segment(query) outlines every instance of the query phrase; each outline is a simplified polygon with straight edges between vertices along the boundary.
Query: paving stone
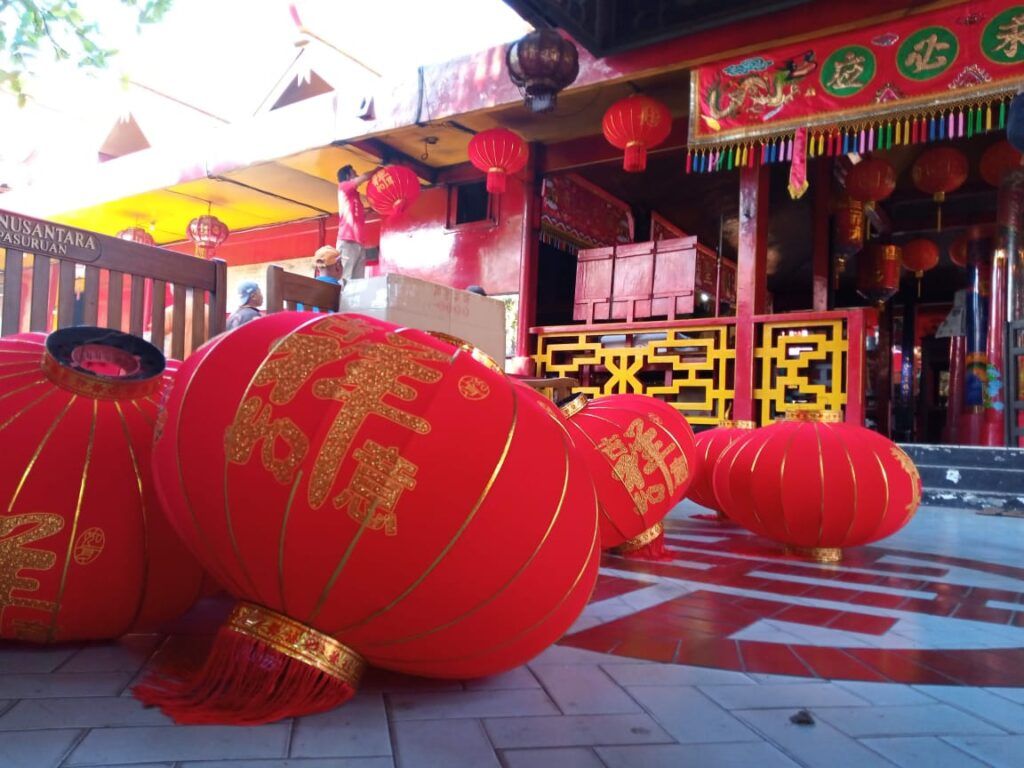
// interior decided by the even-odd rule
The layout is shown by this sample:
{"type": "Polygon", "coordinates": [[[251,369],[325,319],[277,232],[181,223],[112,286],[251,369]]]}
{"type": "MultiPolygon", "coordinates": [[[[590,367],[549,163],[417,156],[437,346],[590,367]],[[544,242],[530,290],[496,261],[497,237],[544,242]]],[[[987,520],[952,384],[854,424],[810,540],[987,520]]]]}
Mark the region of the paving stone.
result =
{"type": "Polygon", "coordinates": [[[1024,706],[1008,701],[1004,698],[979,688],[963,686],[917,686],[918,690],[934,698],[966,711],[1011,733],[1024,734],[1024,706]]]}
{"type": "Polygon", "coordinates": [[[535,672],[548,694],[564,714],[614,714],[640,712],[640,707],[601,667],[578,665],[552,665],[538,665],[535,672]]]}
{"type": "Polygon", "coordinates": [[[648,714],[632,715],[598,715],[543,717],[514,717],[485,719],[484,724],[495,746],[499,748],[511,748],[610,745],[649,743],[669,743],[674,740],[648,714]]]}
{"type": "Polygon", "coordinates": [[[727,686],[700,686],[699,690],[711,698],[723,707],[730,710],[739,709],[791,707],[798,708],[840,706],[869,706],[869,702],[838,686],[828,683],[819,683],[797,686],[793,685],[727,686]]]}
{"type": "Polygon", "coordinates": [[[76,730],[51,730],[19,733],[0,733],[0,768],[48,768],[59,765],[65,755],[82,733],[76,730]]]}
{"type": "Polygon", "coordinates": [[[755,741],[759,738],[740,721],[694,688],[669,688],[662,686],[640,686],[627,688],[628,692],[637,700],[674,739],[682,743],[700,743],[755,741]]]}
{"type": "Polygon", "coordinates": [[[926,705],[846,708],[832,707],[815,710],[816,717],[827,721],[849,735],[857,737],[884,736],[1002,734],[999,729],[953,707],[944,704],[926,705]]]}
{"type": "Polygon", "coordinates": [[[128,635],[113,643],[87,647],[79,651],[59,668],[61,673],[81,673],[138,672],[155,651],[161,641],[160,635],[128,635]]]}
{"type": "Polygon", "coordinates": [[[73,656],[79,651],[79,647],[65,647],[43,648],[31,646],[11,647],[0,649],[0,675],[17,674],[46,673],[52,672],[73,656]]]}
{"type": "Polygon", "coordinates": [[[873,752],[818,718],[814,725],[796,725],[789,720],[794,711],[793,707],[782,709],[739,710],[734,714],[802,763],[823,768],[891,768],[886,761],[873,752]]]}
{"type": "Polygon", "coordinates": [[[711,668],[670,664],[630,663],[628,664],[607,664],[601,666],[618,684],[625,686],[643,685],[658,686],[734,685],[756,685],[755,681],[743,673],[711,668]]]}
{"type": "Polygon", "coordinates": [[[1020,768],[1024,759],[1024,736],[1015,735],[1011,736],[991,736],[951,737],[944,740],[963,751],[996,768],[1020,768]]]}
{"type": "Polygon", "coordinates": [[[738,744],[696,744],[690,745],[597,747],[597,753],[608,768],[753,768],[796,768],[797,764],[771,745],[763,743],[742,743],[738,744]]]}
{"type": "Polygon", "coordinates": [[[88,696],[117,696],[131,679],[132,675],[125,673],[74,674],[54,673],[46,675],[42,674],[0,674],[0,698],[14,699],[75,697],[88,696]]]}
{"type": "Polygon", "coordinates": [[[391,756],[391,748],[387,717],[382,694],[361,692],[355,699],[331,711],[297,719],[294,724],[291,742],[290,757],[328,757],[391,756]]]}
{"type": "Polygon", "coordinates": [[[503,763],[509,768],[604,768],[604,764],[591,749],[581,748],[556,748],[552,749],[503,750],[502,754],[503,763]]]}
{"type": "Polygon", "coordinates": [[[936,703],[934,699],[908,685],[888,683],[881,683],[850,681],[835,681],[834,684],[847,690],[874,705],[883,706],[892,706],[936,703]]]}
{"type": "Polygon", "coordinates": [[[991,687],[983,689],[989,692],[1024,705],[1024,688],[991,687]]]}
{"type": "Polygon", "coordinates": [[[435,721],[409,721],[397,722],[393,725],[396,753],[395,760],[397,768],[500,768],[500,764],[486,733],[478,720],[446,720],[440,724],[435,721]]]}
{"type": "Polygon", "coordinates": [[[394,693],[388,695],[392,720],[397,721],[404,720],[432,720],[448,718],[470,718],[537,715],[557,715],[560,711],[542,689],[523,689],[519,690],[406,693],[394,693]]]}
{"type": "Polygon", "coordinates": [[[609,655],[583,649],[561,646],[551,646],[528,663],[532,670],[540,665],[555,664],[599,664],[604,665],[622,663],[626,664],[649,663],[639,659],[609,655]]]}
{"type": "Polygon", "coordinates": [[[57,728],[94,728],[145,725],[170,725],[172,721],[155,708],[147,709],[134,699],[111,696],[107,697],[91,697],[48,699],[32,699],[21,701],[0,718],[0,731],[29,730],[39,730],[57,728]]]}
{"type": "Polygon", "coordinates": [[[860,743],[870,748],[901,768],[985,768],[986,764],[978,761],[950,744],[936,737],[909,737],[862,739],[860,743]]]}
{"type": "MultiPolygon", "coordinates": [[[[236,760],[187,762],[179,763],[180,768],[394,768],[394,763],[391,757],[367,757],[314,759],[252,760],[236,760]]],[[[140,768],[134,765],[129,768],[140,768]]]]}
{"type": "Polygon", "coordinates": [[[150,761],[194,761],[220,759],[285,758],[290,728],[289,722],[256,727],[202,726],[180,726],[109,728],[90,731],[82,742],[72,753],[66,764],[70,766],[101,765],[120,765],[150,761]]]}
{"type": "Polygon", "coordinates": [[[527,666],[520,666],[505,673],[484,678],[462,681],[466,690],[505,690],[531,688],[539,688],[540,684],[527,666]]]}

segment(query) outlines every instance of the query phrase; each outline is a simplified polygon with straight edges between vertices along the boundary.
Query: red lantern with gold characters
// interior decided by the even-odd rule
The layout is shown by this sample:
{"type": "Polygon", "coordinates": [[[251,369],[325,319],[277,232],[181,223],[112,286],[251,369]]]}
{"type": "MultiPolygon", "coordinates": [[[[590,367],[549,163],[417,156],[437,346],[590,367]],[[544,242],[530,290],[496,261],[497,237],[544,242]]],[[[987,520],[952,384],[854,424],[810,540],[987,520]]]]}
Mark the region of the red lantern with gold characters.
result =
{"type": "Polygon", "coordinates": [[[715,469],[713,480],[716,495],[728,517],[757,534],[786,545],[795,552],[822,561],[839,561],[842,549],[874,542],[895,533],[911,519],[921,501],[921,480],[912,460],[894,443],[869,429],[839,422],[839,411],[792,411],[784,420],[754,431],[733,444],[715,469]]]}
{"type": "Polygon", "coordinates": [[[153,630],[158,624],[186,612],[198,595],[201,571],[163,517],[150,480],[152,440],[162,391],[169,383],[161,353],[143,340],[107,329],[76,326],[50,334],[26,333],[0,340],[0,425],[5,456],[0,471],[0,491],[7,507],[0,519],[0,574],[4,599],[0,620],[0,639],[48,643],[117,638],[128,631],[153,630]]]}
{"type": "Polygon", "coordinates": [[[1004,175],[1008,172],[1022,168],[1022,155],[1008,141],[1002,140],[988,147],[982,155],[980,163],[980,172],[983,179],[990,185],[997,188],[1001,185],[1004,175]]]}
{"type": "Polygon", "coordinates": [[[494,674],[526,662],[562,635],[582,611],[596,580],[599,552],[596,495],[583,459],[552,409],[524,396],[495,365],[423,332],[356,315],[283,312],[260,318],[213,340],[185,360],[167,405],[166,426],[155,447],[157,482],[173,523],[219,583],[241,601],[219,633],[204,667],[187,680],[155,680],[134,691],[143,702],[157,705],[179,722],[257,723],[331,708],[352,696],[364,664],[422,676],[464,678],[494,674]]]}
{"type": "Polygon", "coordinates": [[[419,195],[420,191],[419,181],[415,173],[407,167],[398,165],[389,165],[378,170],[371,178],[367,187],[367,198],[372,208],[378,213],[384,216],[390,216],[398,214],[410,207],[419,195]]]}
{"type": "Polygon", "coordinates": [[[668,108],[660,102],[645,95],[635,94],[612,105],[606,112],[602,121],[602,129],[605,137],[614,147],[625,150],[624,163],[624,170],[628,172],[640,172],[646,169],[647,150],[665,142],[671,130],[672,119],[668,108]]]}
{"type": "Polygon", "coordinates": [[[196,247],[195,255],[200,258],[213,258],[218,247],[228,238],[230,231],[226,224],[215,216],[207,214],[193,219],[188,223],[187,234],[196,247]]]}
{"type": "Polygon", "coordinates": [[[915,161],[910,172],[914,185],[919,191],[932,195],[937,205],[937,230],[941,232],[941,204],[945,199],[945,195],[956,190],[967,180],[969,169],[967,157],[960,151],[951,147],[941,146],[926,150],[915,161]]]}
{"type": "MultiPolygon", "coordinates": [[[[852,200],[862,203],[864,214],[874,209],[876,203],[887,199],[895,189],[897,177],[894,168],[887,162],[879,158],[868,158],[853,166],[846,175],[845,185],[848,194],[852,200]]],[[[865,215],[865,229],[867,226],[867,220],[865,215]]]]}
{"type": "Polygon", "coordinates": [[[754,422],[746,420],[726,420],[718,427],[700,432],[695,439],[695,446],[697,457],[697,468],[687,496],[696,503],[714,511],[719,520],[726,519],[714,493],[713,482],[713,474],[719,460],[728,447],[755,428],[754,422]]]}
{"type": "Polygon", "coordinates": [[[480,132],[471,139],[468,146],[468,155],[471,163],[479,170],[487,174],[486,186],[488,193],[497,195],[504,194],[506,187],[506,179],[509,174],[517,173],[525,167],[529,154],[526,142],[512,131],[502,128],[495,128],[480,132]]]}
{"type": "Polygon", "coordinates": [[[862,250],[858,257],[857,293],[866,299],[880,306],[890,299],[899,289],[902,254],[898,246],[891,244],[871,243],[862,250]]]}
{"type": "Polygon", "coordinates": [[[665,555],[662,520],[675,505],[684,498],[692,480],[696,456],[692,429],[679,411],[659,399],[642,395],[616,394],[589,401],[585,395],[578,395],[560,408],[569,422],[571,433],[584,454],[597,488],[600,511],[601,548],[614,549],[620,554],[659,559],[665,555]]]}

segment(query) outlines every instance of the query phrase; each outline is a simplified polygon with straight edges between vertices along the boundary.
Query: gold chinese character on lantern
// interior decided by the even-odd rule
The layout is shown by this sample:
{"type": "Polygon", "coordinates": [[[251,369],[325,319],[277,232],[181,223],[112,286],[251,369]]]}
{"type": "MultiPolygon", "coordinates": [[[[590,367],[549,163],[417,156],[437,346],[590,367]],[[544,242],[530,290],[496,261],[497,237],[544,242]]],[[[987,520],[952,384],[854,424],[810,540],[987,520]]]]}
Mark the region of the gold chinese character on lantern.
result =
{"type": "Polygon", "coordinates": [[[385,535],[392,536],[397,534],[397,519],[395,508],[404,491],[415,489],[417,466],[399,455],[398,447],[385,447],[369,439],[353,453],[357,467],[347,488],[334,499],[334,507],[339,508],[346,507],[347,515],[358,523],[372,530],[384,530],[385,535]]]}

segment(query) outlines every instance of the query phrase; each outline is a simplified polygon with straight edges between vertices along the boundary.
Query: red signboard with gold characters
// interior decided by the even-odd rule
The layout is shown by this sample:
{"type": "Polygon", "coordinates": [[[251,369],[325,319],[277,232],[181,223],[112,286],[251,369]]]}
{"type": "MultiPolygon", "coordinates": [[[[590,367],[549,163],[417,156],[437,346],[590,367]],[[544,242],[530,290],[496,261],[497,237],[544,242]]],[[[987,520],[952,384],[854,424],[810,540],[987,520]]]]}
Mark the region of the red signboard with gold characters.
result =
{"type": "Polygon", "coordinates": [[[515,386],[493,363],[483,364],[469,351],[422,332],[355,315],[282,312],[258,319],[212,341],[186,360],[168,402],[168,420],[155,448],[157,482],[173,523],[215,578],[242,601],[222,629],[204,669],[187,681],[157,682],[135,691],[144,702],[158,705],[180,722],[263,722],[335,706],[352,696],[364,664],[425,676],[463,678],[494,674],[523,663],[560,637],[581,612],[596,580],[599,547],[595,490],[584,462],[548,402],[515,386]]]}
{"type": "Polygon", "coordinates": [[[979,133],[1005,123],[1006,101],[1024,75],[1024,5],[1006,0],[978,0],[893,20],[885,24],[745,55],[692,70],[690,146],[704,150],[691,159],[690,168],[700,171],[767,161],[794,159],[793,134],[800,128],[808,129],[808,155],[837,151],[861,151],[906,143],[979,133]]]}

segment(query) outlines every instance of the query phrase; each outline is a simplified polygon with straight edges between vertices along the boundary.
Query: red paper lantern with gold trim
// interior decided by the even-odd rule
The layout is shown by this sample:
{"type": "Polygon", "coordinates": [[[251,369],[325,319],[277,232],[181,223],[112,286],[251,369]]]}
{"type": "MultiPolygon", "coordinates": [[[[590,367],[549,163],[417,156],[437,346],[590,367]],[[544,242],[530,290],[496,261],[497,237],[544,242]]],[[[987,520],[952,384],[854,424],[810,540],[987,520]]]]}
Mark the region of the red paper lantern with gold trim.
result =
{"type": "Polygon", "coordinates": [[[420,192],[419,180],[414,172],[405,166],[390,165],[378,170],[371,178],[367,186],[367,198],[372,208],[378,213],[384,216],[396,215],[408,209],[418,197],[420,192]]]}
{"type": "Polygon", "coordinates": [[[668,138],[672,125],[671,114],[666,106],[657,100],[644,95],[635,94],[613,104],[606,112],[602,121],[602,129],[605,137],[614,147],[625,150],[624,163],[624,170],[628,172],[639,172],[646,169],[647,150],[661,144],[668,138]]]}
{"type": "Polygon", "coordinates": [[[471,139],[468,146],[468,156],[470,161],[477,169],[486,173],[486,189],[491,194],[499,195],[505,192],[507,175],[517,173],[524,168],[529,156],[528,146],[524,140],[512,131],[502,128],[495,128],[480,132],[471,139]]]}
{"type": "Polygon", "coordinates": [[[866,299],[880,306],[890,299],[899,289],[902,252],[898,246],[891,244],[871,243],[862,250],[858,257],[857,293],[866,299]]]}
{"type": "Polygon", "coordinates": [[[894,443],[866,428],[833,421],[839,413],[797,411],[788,415],[788,419],[754,431],[734,443],[721,458],[713,474],[715,494],[729,518],[756,533],[816,559],[838,561],[842,549],[874,542],[895,533],[911,519],[921,501],[921,481],[913,461],[894,443]]]}
{"type": "Polygon", "coordinates": [[[151,445],[162,391],[169,383],[161,353],[143,340],[106,329],[82,327],[61,330],[49,335],[30,333],[0,339],[0,422],[5,456],[0,469],[0,492],[7,506],[0,520],[0,579],[5,603],[0,618],[0,639],[50,643],[115,638],[129,631],[149,630],[187,610],[198,595],[201,571],[161,514],[150,479],[151,445]]]}
{"type": "Polygon", "coordinates": [[[715,511],[719,519],[726,519],[715,496],[712,480],[714,470],[720,457],[728,447],[755,428],[754,422],[745,420],[731,421],[724,421],[721,426],[698,433],[695,439],[695,446],[697,457],[697,468],[687,496],[696,503],[715,511]]]}
{"type": "Polygon", "coordinates": [[[937,205],[937,230],[941,231],[941,205],[947,194],[956,190],[966,181],[969,170],[969,164],[966,156],[960,151],[951,147],[941,146],[926,150],[915,161],[911,170],[912,181],[917,189],[932,196],[937,205]]]}
{"type": "Polygon", "coordinates": [[[896,174],[894,168],[887,162],[879,158],[868,158],[853,166],[846,175],[845,185],[848,195],[854,200],[862,203],[865,211],[872,210],[877,202],[887,199],[895,190],[896,182],[896,174]]]}
{"type": "Polygon", "coordinates": [[[692,429],[679,411],[659,399],[642,395],[616,394],[589,401],[585,395],[578,395],[561,407],[575,441],[584,454],[597,488],[600,509],[601,545],[603,549],[618,548],[619,553],[651,558],[664,557],[662,519],[687,494],[697,461],[692,429]]]}
{"type": "Polygon", "coordinates": [[[140,700],[158,705],[178,721],[256,723],[331,708],[353,695],[363,664],[424,676],[463,678],[493,674],[524,663],[562,635],[583,609],[596,579],[599,551],[596,494],[582,457],[551,409],[524,395],[492,362],[488,368],[465,350],[418,331],[355,315],[283,312],[258,319],[208,343],[184,362],[168,403],[166,427],[155,445],[156,477],[172,521],[214,578],[241,601],[219,634],[204,668],[189,680],[156,682],[135,690],[140,700]]]}

